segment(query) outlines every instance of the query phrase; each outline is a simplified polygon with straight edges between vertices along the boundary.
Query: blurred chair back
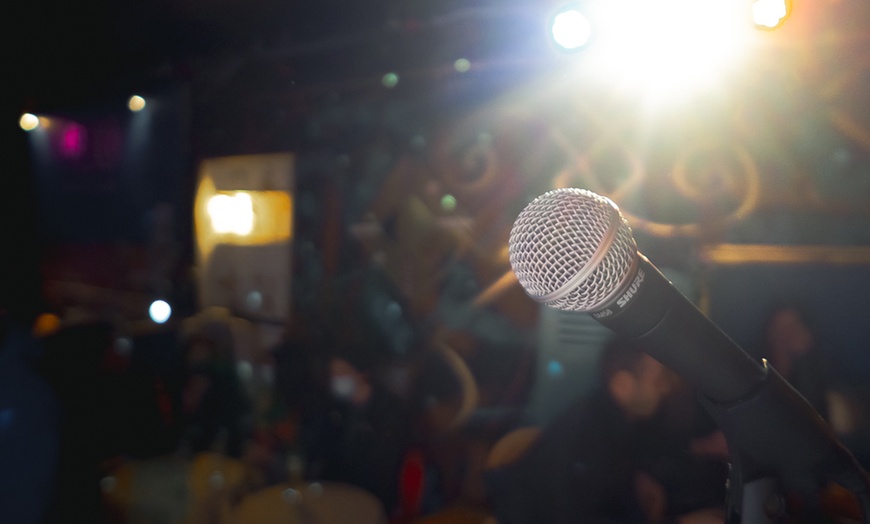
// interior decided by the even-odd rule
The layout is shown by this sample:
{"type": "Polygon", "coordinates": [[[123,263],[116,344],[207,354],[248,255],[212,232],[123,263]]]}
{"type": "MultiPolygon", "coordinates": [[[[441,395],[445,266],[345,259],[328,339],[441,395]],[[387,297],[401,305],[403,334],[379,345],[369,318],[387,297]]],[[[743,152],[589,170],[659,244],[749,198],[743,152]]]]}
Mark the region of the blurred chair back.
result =
{"type": "Polygon", "coordinates": [[[480,508],[461,506],[456,506],[445,509],[436,513],[413,521],[413,524],[496,524],[495,518],[487,511],[480,508]]]}
{"type": "Polygon", "coordinates": [[[247,478],[245,466],[239,461],[213,452],[202,452],[190,459],[175,455],[125,463],[102,479],[102,490],[104,503],[111,522],[119,524],[173,524],[230,523],[230,509],[234,501],[241,497],[247,478]]]}
{"type": "Polygon", "coordinates": [[[299,486],[284,483],[266,488],[245,496],[233,513],[233,524],[387,524],[388,520],[382,504],[374,495],[361,488],[347,484],[334,482],[323,482],[299,486]]]}

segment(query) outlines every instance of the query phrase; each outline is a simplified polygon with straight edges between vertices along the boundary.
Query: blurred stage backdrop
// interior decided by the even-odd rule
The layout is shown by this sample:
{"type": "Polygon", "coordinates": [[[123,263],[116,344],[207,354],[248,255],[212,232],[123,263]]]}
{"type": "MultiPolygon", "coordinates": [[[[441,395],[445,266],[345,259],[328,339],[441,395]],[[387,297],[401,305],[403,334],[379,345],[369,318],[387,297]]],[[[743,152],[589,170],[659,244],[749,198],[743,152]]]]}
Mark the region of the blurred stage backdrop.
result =
{"type": "Polygon", "coordinates": [[[530,405],[532,418],[545,418],[595,379],[591,364],[605,333],[584,316],[546,310],[529,300],[511,275],[506,244],[513,219],[532,198],[551,188],[574,185],[608,195],[622,208],[633,228],[641,250],[745,349],[758,350],[764,316],[773,304],[790,298],[805,303],[842,380],[861,384],[870,375],[870,298],[870,36],[866,1],[793,2],[791,15],[773,30],[752,26],[749,1],[734,13],[704,13],[684,5],[677,13],[626,15],[642,6],[614,1],[620,21],[592,2],[577,4],[592,28],[585,45],[567,52],[547,33],[560,4],[543,2],[387,2],[361,6],[266,2],[206,5],[114,7],[113,24],[112,48],[86,63],[89,76],[64,96],[43,87],[31,110],[52,123],[29,133],[40,221],[45,240],[44,292],[57,310],[79,307],[148,326],[147,307],[157,297],[171,303],[177,319],[207,305],[223,305],[255,326],[260,352],[271,348],[293,317],[316,318],[338,329],[352,316],[390,357],[402,360],[435,343],[447,344],[468,366],[482,391],[479,409],[530,405]],[[145,108],[132,114],[125,105],[130,94],[144,96],[145,108]],[[92,89],[101,78],[115,78],[111,88],[92,89]],[[231,215],[241,222],[217,223],[231,215]]]}

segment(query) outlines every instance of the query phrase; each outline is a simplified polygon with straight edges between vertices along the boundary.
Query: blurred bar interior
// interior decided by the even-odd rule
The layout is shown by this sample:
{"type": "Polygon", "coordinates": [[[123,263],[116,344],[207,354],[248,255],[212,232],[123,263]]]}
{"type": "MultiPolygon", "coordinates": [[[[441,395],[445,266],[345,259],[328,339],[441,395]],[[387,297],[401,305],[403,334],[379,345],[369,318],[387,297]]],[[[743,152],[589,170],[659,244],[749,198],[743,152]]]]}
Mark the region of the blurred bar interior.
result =
{"type": "Polygon", "coordinates": [[[66,514],[91,523],[269,522],[494,522],[483,474],[498,442],[517,426],[542,425],[596,384],[596,358],[609,333],[584,315],[547,310],[528,298],[512,276],[506,248],[516,214],[534,197],[554,187],[579,186],[610,196],[626,214],[642,251],[743,348],[760,357],[767,313],[781,303],[799,303],[810,319],[819,352],[831,370],[830,423],[865,465],[870,461],[870,321],[870,23],[870,3],[855,0],[781,1],[536,1],[524,0],[343,2],[292,0],[145,2],[102,0],[88,6],[57,2],[23,7],[7,45],[13,102],[3,115],[11,161],[4,173],[2,303],[8,331],[34,338],[32,377],[0,365],[0,443],[8,432],[11,451],[52,484],[20,482],[34,500],[19,522],[62,522],[66,514]],[[384,394],[378,423],[397,425],[360,451],[398,481],[332,472],[339,445],[307,426],[337,424],[338,375],[371,387],[384,394]],[[353,365],[347,373],[334,366],[337,356],[353,365]]]}

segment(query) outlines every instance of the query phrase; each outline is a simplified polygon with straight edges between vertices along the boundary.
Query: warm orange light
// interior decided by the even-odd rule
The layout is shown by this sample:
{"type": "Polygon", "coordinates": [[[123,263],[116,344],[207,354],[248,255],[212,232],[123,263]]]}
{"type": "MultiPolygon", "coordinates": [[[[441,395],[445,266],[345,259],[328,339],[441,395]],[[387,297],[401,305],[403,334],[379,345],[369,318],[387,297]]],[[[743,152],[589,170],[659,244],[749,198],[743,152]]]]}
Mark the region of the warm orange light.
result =
{"type": "Polygon", "coordinates": [[[61,322],[59,317],[57,315],[50,313],[43,313],[36,318],[32,327],[33,335],[37,337],[45,337],[54,333],[60,329],[61,322]]]}
{"type": "Polygon", "coordinates": [[[129,98],[128,103],[128,109],[133,112],[138,112],[144,109],[146,105],[146,102],[144,98],[138,95],[134,95],[129,98]]]}
{"type": "Polygon", "coordinates": [[[208,171],[204,171],[197,190],[194,207],[196,238],[202,260],[207,260],[215,246],[219,244],[242,245],[259,245],[282,242],[291,238],[293,207],[292,196],[290,190],[268,189],[264,190],[248,189],[223,189],[218,187],[213,177],[208,171]]]}

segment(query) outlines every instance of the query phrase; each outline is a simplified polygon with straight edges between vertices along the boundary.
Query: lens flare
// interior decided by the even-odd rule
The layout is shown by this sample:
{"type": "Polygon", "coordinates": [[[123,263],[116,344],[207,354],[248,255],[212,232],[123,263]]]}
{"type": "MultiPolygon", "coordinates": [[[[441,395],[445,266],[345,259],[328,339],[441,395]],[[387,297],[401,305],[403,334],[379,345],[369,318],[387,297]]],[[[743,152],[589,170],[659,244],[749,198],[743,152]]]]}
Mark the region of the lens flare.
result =
{"type": "Polygon", "coordinates": [[[581,48],[589,41],[592,33],[592,27],[588,18],[577,9],[565,9],[554,16],[551,28],[551,34],[554,41],[562,48],[568,50],[573,50],[581,48]]]}

